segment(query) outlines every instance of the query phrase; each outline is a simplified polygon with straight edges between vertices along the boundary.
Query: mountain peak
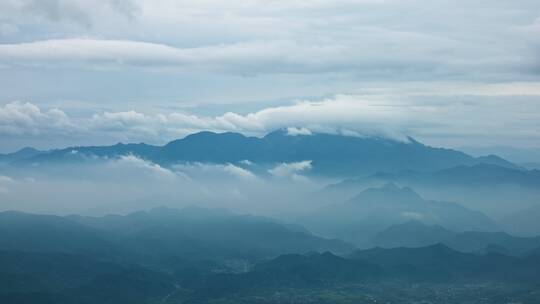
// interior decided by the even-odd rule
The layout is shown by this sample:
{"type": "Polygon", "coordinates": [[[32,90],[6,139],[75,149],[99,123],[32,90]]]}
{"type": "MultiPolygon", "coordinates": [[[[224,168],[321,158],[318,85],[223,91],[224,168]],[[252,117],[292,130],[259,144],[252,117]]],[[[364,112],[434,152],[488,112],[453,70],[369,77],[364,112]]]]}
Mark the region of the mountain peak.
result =
{"type": "Polygon", "coordinates": [[[40,151],[32,147],[25,147],[15,152],[16,153],[27,153],[31,152],[30,153],[38,152],[40,151]]]}
{"type": "Polygon", "coordinates": [[[38,154],[42,152],[32,147],[25,147],[15,152],[6,154],[7,155],[14,157],[21,158],[33,156],[38,154]]]}

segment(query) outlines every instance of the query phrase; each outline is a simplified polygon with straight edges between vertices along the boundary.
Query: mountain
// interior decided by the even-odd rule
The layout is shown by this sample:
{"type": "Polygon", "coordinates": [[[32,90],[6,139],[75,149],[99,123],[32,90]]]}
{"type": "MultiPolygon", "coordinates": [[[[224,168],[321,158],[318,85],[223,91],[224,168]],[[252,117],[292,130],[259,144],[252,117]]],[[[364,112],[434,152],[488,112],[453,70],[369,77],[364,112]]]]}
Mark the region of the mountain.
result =
{"type": "Polygon", "coordinates": [[[368,176],[348,179],[328,187],[329,190],[338,191],[356,187],[367,182],[372,181],[393,182],[403,184],[419,184],[429,186],[465,186],[470,187],[508,185],[516,185],[528,187],[540,187],[540,171],[533,170],[514,169],[486,163],[469,166],[464,165],[433,171],[405,170],[393,173],[381,172],[368,176]]]}
{"type": "Polygon", "coordinates": [[[434,170],[448,168],[460,165],[472,165],[482,163],[495,163],[513,166],[508,162],[495,156],[476,158],[455,150],[429,147],[418,142],[411,138],[407,141],[401,141],[377,137],[356,137],[328,134],[320,134],[289,136],[286,130],[280,130],[269,133],[262,138],[249,137],[236,133],[213,133],[207,131],[189,135],[184,138],[170,142],[162,147],[143,144],[119,144],[111,146],[75,147],[49,151],[21,159],[16,159],[16,164],[33,163],[43,163],[63,161],[78,161],[99,158],[113,158],[128,154],[132,154],[165,166],[177,163],[188,162],[235,163],[246,160],[261,164],[271,164],[311,160],[313,165],[313,173],[332,176],[356,176],[364,174],[371,174],[381,171],[418,170],[434,170]]]}
{"type": "Polygon", "coordinates": [[[252,263],[284,254],[300,253],[320,251],[351,252],[354,248],[343,241],[323,239],[295,226],[293,231],[273,219],[236,214],[223,210],[212,210],[192,207],[180,210],[161,208],[129,214],[124,216],[116,215],[97,217],[37,215],[10,211],[0,213],[0,303],[80,303],[84,304],[103,303],[159,303],[171,293],[181,289],[178,284],[189,285],[202,275],[206,276],[224,272],[246,271],[252,263]]]}
{"type": "Polygon", "coordinates": [[[351,258],[378,265],[388,270],[393,276],[411,279],[430,280],[467,280],[475,278],[502,280],[514,279],[525,280],[539,280],[540,276],[537,271],[540,265],[521,259],[498,254],[479,255],[459,252],[441,244],[436,244],[431,246],[416,248],[401,248],[387,249],[375,248],[354,253],[351,258]]]}
{"type": "MultiPolygon", "coordinates": [[[[249,272],[238,274],[225,274],[209,277],[190,286],[195,290],[185,301],[209,303],[218,299],[225,303],[262,303],[259,298],[274,299],[270,302],[298,303],[300,299],[311,299],[310,303],[354,303],[353,299],[367,301],[370,297],[359,297],[355,290],[361,293],[370,293],[372,303],[374,296],[381,297],[381,293],[392,293],[399,289],[401,296],[405,294],[398,285],[403,287],[420,284],[422,289],[431,288],[441,283],[444,289],[453,289],[454,284],[480,284],[485,287],[491,283],[497,282],[502,295],[501,283],[536,284],[540,281],[539,268],[540,264],[534,259],[521,259],[497,254],[479,255],[458,252],[440,244],[420,248],[373,249],[356,252],[348,257],[341,257],[328,253],[284,255],[257,265],[249,272]],[[298,296],[287,302],[287,291],[291,291],[298,296]],[[383,287],[376,291],[369,288],[373,285],[383,287]]],[[[398,303],[414,303],[415,301],[402,298],[398,303]]],[[[460,293],[464,291],[458,288],[450,292],[460,293]]],[[[395,302],[401,297],[394,294],[395,302]]],[[[482,288],[476,288],[477,295],[482,288]]]]}
{"type": "Polygon", "coordinates": [[[493,218],[499,219],[514,213],[518,210],[524,210],[538,204],[540,196],[540,171],[536,170],[515,169],[489,164],[478,164],[470,166],[462,165],[435,171],[405,170],[394,172],[380,172],[362,177],[350,178],[332,185],[326,186],[316,197],[328,199],[344,199],[349,198],[356,194],[359,189],[376,186],[388,183],[394,183],[413,188],[424,196],[434,200],[443,200],[456,201],[472,209],[479,210],[493,218]]]}
{"type": "Polygon", "coordinates": [[[524,256],[528,253],[536,248],[540,247],[540,237],[518,237],[510,235],[504,232],[486,232],[469,231],[460,233],[445,242],[446,245],[460,251],[469,252],[499,252],[507,255],[520,256],[524,256]]]}
{"type": "Polygon", "coordinates": [[[146,269],[136,265],[126,265],[100,261],[100,255],[90,257],[63,253],[47,253],[12,251],[0,251],[0,302],[5,303],[109,303],[147,303],[155,297],[163,297],[174,290],[174,280],[166,274],[146,269]]]}
{"type": "Polygon", "coordinates": [[[455,250],[463,252],[478,253],[497,252],[515,256],[524,256],[534,249],[540,247],[540,237],[516,237],[503,232],[483,232],[469,231],[457,233],[436,225],[427,225],[417,221],[412,221],[402,224],[394,225],[376,235],[372,241],[374,245],[385,248],[408,247],[422,247],[441,243],[455,250]]]}
{"type": "MultiPolygon", "coordinates": [[[[459,166],[438,171],[432,173],[418,174],[410,175],[410,178],[414,178],[425,183],[439,183],[449,185],[467,185],[471,186],[492,185],[504,185],[513,184],[534,187],[540,186],[540,171],[534,170],[519,170],[491,164],[479,164],[472,166],[459,166]]],[[[397,177],[398,179],[403,177],[397,177]]]]}
{"type": "Polygon", "coordinates": [[[498,155],[515,163],[538,163],[540,160],[540,148],[524,148],[505,146],[479,147],[464,147],[460,147],[459,150],[463,151],[471,155],[476,156],[486,155],[490,154],[494,154],[498,155]]]}
{"type": "Polygon", "coordinates": [[[287,253],[301,253],[311,251],[319,251],[350,252],[354,247],[341,241],[320,238],[309,233],[290,229],[270,219],[232,214],[221,210],[210,210],[198,208],[189,208],[182,210],[158,208],[145,212],[138,212],[123,216],[87,217],[75,216],[65,217],[29,214],[18,212],[0,212],[0,248],[4,250],[34,252],[60,252],[92,256],[97,255],[106,260],[140,263],[151,266],[182,260],[198,260],[209,259],[216,260],[239,259],[257,260],[287,253]]]}
{"type": "Polygon", "coordinates": [[[520,166],[530,170],[540,170],[540,162],[529,162],[525,163],[519,163],[520,166]]]}
{"type": "Polygon", "coordinates": [[[376,234],[372,241],[373,245],[384,248],[411,247],[422,247],[442,243],[447,240],[453,238],[457,233],[454,232],[437,225],[427,225],[419,221],[412,220],[404,223],[393,225],[382,231],[376,234]]]}
{"type": "Polygon", "coordinates": [[[37,156],[41,154],[47,152],[37,150],[33,148],[29,147],[27,147],[12,153],[4,154],[0,154],[0,163],[9,163],[14,162],[20,160],[29,159],[37,156]]]}
{"type": "Polygon", "coordinates": [[[108,240],[105,234],[98,230],[85,226],[62,217],[49,215],[37,215],[12,211],[0,212],[0,249],[10,251],[43,252],[59,252],[77,254],[99,255],[105,257],[110,257],[114,255],[119,254],[118,247],[108,240]]]}
{"type": "Polygon", "coordinates": [[[258,263],[250,269],[241,273],[215,272],[198,273],[166,267],[158,270],[150,270],[139,265],[104,262],[99,260],[99,256],[90,257],[60,253],[49,253],[0,251],[0,303],[47,303],[56,304],[79,303],[84,304],[111,303],[277,303],[353,303],[358,300],[384,303],[391,299],[395,302],[400,299],[410,304],[418,298],[441,300],[445,303],[459,303],[464,299],[488,295],[488,303],[503,303],[515,299],[523,299],[522,303],[536,303],[538,299],[538,284],[540,280],[540,260],[535,252],[524,258],[511,257],[499,254],[478,255],[458,252],[441,244],[418,248],[375,249],[357,251],[346,257],[337,256],[329,252],[283,255],[258,263]],[[413,296],[419,292],[423,293],[417,297],[413,296]]]}
{"type": "Polygon", "coordinates": [[[490,154],[489,155],[476,157],[480,164],[485,164],[494,165],[505,168],[512,169],[520,170],[524,169],[524,168],[509,161],[503,158],[496,155],[490,154]]]}
{"type": "Polygon", "coordinates": [[[238,274],[226,274],[219,276],[211,276],[190,286],[196,290],[195,297],[212,298],[221,297],[233,293],[240,293],[255,289],[296,288],[321,288],[344,282],[357,282],[374,278],[381,274],[381,270],[378,266],[358,260],[347,259],[328,252],[323,253],[311,253],[303,255],[297,254],[282,255],[274,259],[256,264],[249,272],[238,274]]]}
{"type": "Polygon", "coordinates": [[[494,231],[498,230],[497,224],[492,220],[480,212],[474,211],[455,203],[425,200],[410,188],[405,187],[401,188],[393,184],[388,184],[382,187],[366,189],[356,196],[344,203],[330,205],[322,208],[298,220],[311,231],[326,236],[340,238],[360,246],[368,246],[371,238],[381,231],[393,225],[415,220],[428,224],[441,226],[454,231],[464,231],[468,230],[483,231],[494,231]]]}
{"type": "Polygon", "coordinates": [[[162,254],[177,255],[186,258],[194,257],[221,258],[237,258],[256,259],[262,257],[269,257],[287,253],[300,253],[310,251],[322,251],[331,250],[335,252],[346,252],[353,250],[351,246],[341,241],[324,239],[302,231],[292,230],[277,222],[266,218],[243,215],[237,215],[221,210],[211,210],[193,207],[189,207],[184,209],[156,208],[146,212],[138,212],[122,216],[109,216],[97,218],[85,217],[71,217],[71,219],[88,226],[124,236],[132,250],[136,252],[144,252],[158,241],[161,247],[155,247],[153,251],[162,251],[162,254]]]}
{"type": "Polygon", "coordinates": [[[51,291],[56,291],[77,286],[84,283],[88,282],[97,275],[114,272],[121,272],[125,270],[123,266],[109,262],[104,262],[94,257],[72,254],[56,252],[36,252],[14,251],[0,251],[0,293],[7,291],[15,292],[24,291],[28,292],[51,291]]]}
{"type": "Polygon", "coordinates": [[[303,255],[293,254],[280,256],[270,261],[258,264],[253,268],[252,273],[257,273],[263,282],[273,281],[265,284],[282,284],[285,282],[292,285],[303,284],[319,284],[325,281],[331,280],[340,281],[352,281],[375,277],[381,273],[381,269],[374,265],[360,261],[352,261],[328,252],[324,253],[314,253],[303,255]]]}

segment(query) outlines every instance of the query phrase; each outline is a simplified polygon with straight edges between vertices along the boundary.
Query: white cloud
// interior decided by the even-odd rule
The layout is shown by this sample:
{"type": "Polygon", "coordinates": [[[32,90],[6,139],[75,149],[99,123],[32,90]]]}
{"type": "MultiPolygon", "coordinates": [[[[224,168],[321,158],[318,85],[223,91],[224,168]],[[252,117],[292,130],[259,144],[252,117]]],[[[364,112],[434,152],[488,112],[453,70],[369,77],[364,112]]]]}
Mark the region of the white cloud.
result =
{"type": "Polygon", "coordinates": [[[63,133],[67,132],[75,127],[64,112],[55,108],[43,111],[35,105],[27,102],[25,103],[16,101],[16,102],[9,103],[0,108],[0,134],[17,135],[24,135],[28,134],[36,136],[41,134],[54,133],[58,132],[63,133]]]}
{"type": "Polygon", "coordinates": [[[339,95],[322,100],[300,101],[290,105],[265,108],[256,112],[241,114],[230,112],[216,116],[201,116],[177,112],[163,113],[147,113],[136,111],[105,112],[80,116],[72,116],[59,109],[42,109],[33,104],[16,102],[0,107],[0,136],[6,141],[23,136],[29,141],[41,139],[62,137],[68,142],[74,138],[87,145],[96,139],[107,139],[106,143],[125,142],[143,142],[161,144],[198,131],[207,130],[218,132],[231,131],[260,136],[277,129],[287,128],[289,134],[331,133],[349,136],[380,136],[403,140],[411,136],[427,143],[460,146],[473,141],[479,145],[500,144],[527,146],[540,140],[536,130],[540,128],[540,113],[537,100],[533,97],[524,97],[508,102],[505,97],[463,96],[456,101],[440,96],[432,100],[432,96],[374,96],[339,95]]]}
{"type": "Polygon", "coordinates": [[[256,180],[257,178],[255,174],[248,170],[234,165],[229,163],[228,164],[224,164],[202,163],[196,162],[194,163],[183,163],[174,165],[173,167],[175,171],[183,172],[185,174],[193,178],[198,178],[207,179],[209,178],[216,179],[232,177],[243,180],[256,180]]]}
{"type": "Polygon", "coordinates": [[[224,164],[223,170],[233,176],[245,179],[252,179],[256,178],[254,174],[248,170],[231,164],[230,163],[225,165],[224,164]]]}
{"type": "Polygon", "coordinates": [[[271,169],[267,171],[272,175],[279,178],[290,178],[294,180],[301,181],[307,180],[299,173],[307,171],[312,168],[312,160],[305,160],[305,161],[289,163],[282,163],[271,169]]]}
{"type": "MultiPolygon", "coordinates": [[[[0,45],[0,57],[3,64],[50,67],[68,66],[93,68],[100,67],[120,68],[130,66],[169,69],[197,69],[201,71],[223,71],[242,74],[281,73],[312,73],[346,71],[351,72],[358,69],[373,71],[374,67],[371,61],[376,54],[372,49],[353,45],[331,44],[316,42],[302,43],[290,40],[249,41],[185,48],[179,48],[168,45],[147,42],[122,40],[79,39],[62,39],[0,45]]],[[[407,62],[420,64],[419,70],[433,69],[440,59],[429,57],[412,59],[412,50],[401,49],[399,54],[380,56],[380,60],[386,62],[389,68],[398,69],[407,62]]],[[[399,40],[408,38],[400,36],[399,40]]],[[[401,41],[393,41],[397,44],[401,41]]]]}
{"type": "MultiPolygon", "coordinates": [[[[8,44],[0,44],[0,62],[4,65],[57,68],[61,67],[97,69],[102,68],[122,69],[128,67],[150,68],[151,69],[208,72],[218,71],[242,75],[281,74],[343,73],[357,75],[353,77],[378,79],[394,78],[397,73],[412,79],[447,78],[446,74],[454,74],[468,72],[472,75],[479,73],[495,73],[491,70],[521,69],[524,74],[529,67],[524,64],[523,59],[516,59],[512,56],[502,57],[498,54],[485,53],[481,59],[473,57],[468,51],[461,54],[461,48],[466,47],[448,39],[417,33],[367,28],[362,35],[363,43],[324,41],[303,41],[287,39],[269,40],[254,40],[207,45],[185,48],[159,43],[129,40],[110,40],[86,38],[71,38],[8,44]],[[383,46],[387,51],[380,51],[383,46]]],[[[527,64],[536,59],[529,56],[527,64]]]]}
{"type": "Polygon", "coordinates": [[[312,135],[312,133],[309,129],[305,128],[301,127],[303,128],[288,127],[287,130],[287,134],[291,136],[306,135],[312,135]]]}
{"type": "Polygon", "coordinates": [[[261,0],[241,1],[142,1],[112,0],[96,2],[87,0],[23,1],[9,0],[0,5],[0,20],[5,20],[5,28],[25,28],[21,36],[32,38],[0,44],[0,56],[4,64],[57,67],[72,66],[93,69],[107,67],[121,69],[131,66],[167,69],[181,69],[192,73],[194,69],[213,72],[222,71],[243,75],[253,75],[273,73],[346,73],[354,78],[375,79],[422,79],[430,81],[444,79],[527,79],[535,76],[534,67],[537,62],[535,32],[540,4],[536,1],[522,0],[507,4],[484,1],[382,1],[329,1],[265,1],[261,0]],[[72,23],[84,25],[77,29],[72,23]],[[395,18],[397,13],[405,18],[395,18]]]}
{"type": "Polygon", "coordinates": [[[117,159],[110,161],[109,165],[112,169],[129,168],[127,169],[133,168],[137,170],[142,170],[142,173],[147,174],[154,175],[152,176],[168,179],[174,179],[180,176],[170,170],[162,167],[156,164],[133,155],[123,155],[117,159]]]}
{"type": "Polygon", "coordinates": [[[253,165],[253,161],[252,163],[251,161],[246,159],[246,160],[239,161],[241,162],[239,163],[247,166],[249,166],[253,165]]]}
{"type": "Polygon", "coordinates": [[[60,23],[64,26],[72,24],[86,28],[93,26],[97,22],[102,22],[106,19],[110,19],[122,17],[129,19],[133,18],[139,13],[139,8],[134,1],[128,0],[102,0],[98,1],[88,0],[5,0],[0,3],[0,19],[8,20],[17,24],[24,25],[60,23]]]}

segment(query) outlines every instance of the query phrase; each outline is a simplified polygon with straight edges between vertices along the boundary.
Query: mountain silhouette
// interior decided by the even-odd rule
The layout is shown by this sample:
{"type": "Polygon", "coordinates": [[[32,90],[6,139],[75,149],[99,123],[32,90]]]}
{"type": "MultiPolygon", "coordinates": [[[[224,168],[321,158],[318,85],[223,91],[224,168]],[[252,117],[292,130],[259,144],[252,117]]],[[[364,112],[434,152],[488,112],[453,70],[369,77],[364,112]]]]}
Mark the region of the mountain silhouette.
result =
{"type": "Polygon", "coordinates": [[[406,141],[402,141],[379,137],[356,137],[318,133],[310,135],[291,136],[283,129],[272,132],[261,138],[244,136],[238,133],[216,133],[205,131],[189,135],[182,139],[172,141],[163,146],[156,146],[144,144],[118,144],[110,146],[73,147],[42,152],[13,160],[15,164],[78,161],[99,158],[112,159],[129,153],[165,166],[177,163],[188,162],[235,163],[246,160],[260,164],[272,164],[285,162],[312,161],[314,174],[349,177],[385,171],[393,172],[403,170],[438,170],[463,165],[472,165],[482,163],[511,164],[497,157],[476,158],[455,150],[429,147],[411,138],[406,141]]]}

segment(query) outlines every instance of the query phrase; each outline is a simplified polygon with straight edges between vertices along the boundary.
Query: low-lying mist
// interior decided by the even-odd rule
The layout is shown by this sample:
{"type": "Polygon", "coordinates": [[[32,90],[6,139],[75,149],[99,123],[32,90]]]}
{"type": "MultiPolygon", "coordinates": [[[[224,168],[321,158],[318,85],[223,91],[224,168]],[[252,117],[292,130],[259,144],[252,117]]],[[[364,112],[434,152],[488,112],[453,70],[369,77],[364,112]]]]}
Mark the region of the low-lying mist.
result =
{"type": "MultiPolygon", "coordinates": [[[[502,183],[490,179],[472,184],[463,181],[470,167],[463,167],[465,171],[450,179],[435,179],[421,173],[404,173],[400,175],[374,175],[342,180],[338,178],[323,177],[313,169],[318,165],[310,160],[293,162],[257,163],[247,160],[226,163],[180,162],[165,166],[157,164],[133,154],[128,154],[116,157],[85,157],[76,161],[70,161],[16,164],[5,165],[0,168],[0,210],[10,210],[61,215],[72,214],[99,216],[109,214],[122,214],[164,206],[174,208],[193,206],[226,209],[242,214],[263,215],[306,225],[311,214],[326,214],[339,208],[367,189],[381,187],[389,183],[402,187],[409,187],[419,195],[421,200],[456,203],[473,212],[480,212],[495,222],[488,230],[503,230],[518,235],[531,236],[540,233],[540,225],[535,224],[532,216],[540,204],[540,191],[531,185],[528,178],[522,184],[502,183]]],[[[399,205],[401,196],[387,200],[399,203],[390,207],[381,205],[375,215],[385,214],[388,224],[397,224],[410,220],[431,219],[423,222],[443,226],[450,223],[428,209],[429,205],[399,205]],[[391,212],[394,219],[387,218],[391,212]]],[[[365,222],[366,210],[352,209],[343,213],[351,218],[352,223],[365,222]]],[[[309,230],[328,237],[343,237],[343,231],[326,234],[327,230],[314,225],[309,230]]],[[[452,231],[475,226],[470,223],[464,226],[453,221],[452,231]]],[[[343,216],[337,215],[330,223],[335,229],[343,220],[343,216]]],[[[377,232],[388,225],[363,227],[377,232]]],[[[532,171],[522,171],[534,178],[536,173],[532,171]]],[[[357,234],[356,227],[348,234],[357,234]]],[[[370,203],[363,201],[356,204],[370,203]]]]}
{"type": "Polygon", "coordinates": [[[192,205],[211,208],[224,208],[239,212],[281,216],[285,217],[300,213],[315,206],[309,204],[308,196],[325,185],[327,181],[317,178],[310,178],[306,175],[311,167],[310,161],[291,163],[280,163],[269,166],[262,166],[246,160],[237,164],[181,163],[166,168],[132,155],[128,155],[113,159],[94,159],[82,162],[35,165],[5,169],[0,179],[0,195],[2,202],[0,210],[17,210],[40,213],[101,215],[111,213],[126,213],[161,206],[179,208],[192,205]]]}

